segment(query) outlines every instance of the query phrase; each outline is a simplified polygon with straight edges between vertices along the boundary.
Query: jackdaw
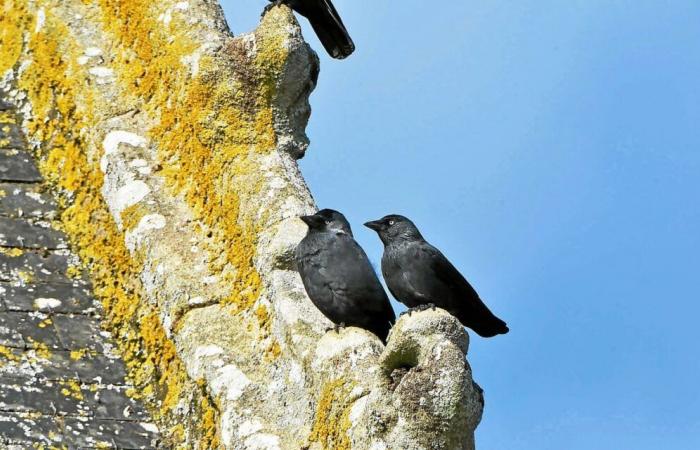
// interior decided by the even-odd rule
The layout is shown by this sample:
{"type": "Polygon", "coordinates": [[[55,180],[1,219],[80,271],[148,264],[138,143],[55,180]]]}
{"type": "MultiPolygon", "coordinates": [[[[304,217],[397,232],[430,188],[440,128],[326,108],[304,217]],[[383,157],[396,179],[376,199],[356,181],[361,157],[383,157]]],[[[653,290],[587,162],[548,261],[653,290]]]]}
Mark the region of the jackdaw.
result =
{"type": "Polygon", "coordinates": [[[401,215],[388,215],[381,219],[365,223],[367,227],[376,231],[385,246],[381,264],[383,276],[392,295],[411,309],[424,309],[437,306],[448,311],[459,319],[463,325],[470,328],[483,337],[490,337],[510,331],[505,322],[495,316],[482,301],[476,291],[461,274],[438,249],[429,244],[410,220],[401,215]]]}
{"type": "Polygon", "coordinates": [[[308,226],[308,233],[296,248],[295,257],[297,267],[308,295],[317,308],[338,327],[353,326],[363,328],[375,334],[384,342],[395,319],[395,315],[385,292],[364,251],[354,239],[349,223],[341,213],[328,209],[324,209],[315,214],[300,217],[308,226]]]}
{"type": "Polygon", "coordinates": [[[265,8],[264,14],[273,7],[282,4],[289,6],[290,8],[308,19],[319,39],[330,56],[337,59],[343,59],[349,56],[355,50],[355,46],[334,6],[330,0],[268,0],[273,2],[265,8]]]}

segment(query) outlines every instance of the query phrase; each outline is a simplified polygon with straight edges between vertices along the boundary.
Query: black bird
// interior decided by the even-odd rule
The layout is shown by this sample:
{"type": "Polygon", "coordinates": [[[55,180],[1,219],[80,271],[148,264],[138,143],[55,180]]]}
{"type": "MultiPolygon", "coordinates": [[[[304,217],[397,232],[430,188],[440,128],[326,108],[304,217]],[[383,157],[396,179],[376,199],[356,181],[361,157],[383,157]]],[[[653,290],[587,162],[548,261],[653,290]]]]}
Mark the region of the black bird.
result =
{"type": "Polygon", "coordinates": [[[313,215],[300,217],[309,227],[307,234],[297,247],[295,254],[296,264],[307,293],[317,308],[337,326],[355,326],[369,330],[385,342],[390,328],[395,320],[395,315],[385,292],[364,251],[354,239],[349,223],[341,213],[327,208],[313,215]]]}
{"type": "Polygon", "coordinates": [[[330,0],[268,0],[273,3],[267,6],[263,14],[273,7],[281,4],[285,4],[301,15],[307,18],[327,52],[334,58],[339,59],[343,59],[349,56],[355,50],[355,46],[338,13],[330,0]]]}
{"type": "Polygon", "coordinates": [[[410,308],[423,309],[436,306],[445,309],[458,318],[464,326],[471,328],[482,337],[490,337],[510,331],[505,322],[495,316],[482,301],[476,291],[440,251],[425,240],[415,225],[406,217],[398,215],[388,215],[381,219],[365,223],[367,227],[377,232],[385,247],[382,259],[382,272],[388,287],[393,296],[410,308]]]}

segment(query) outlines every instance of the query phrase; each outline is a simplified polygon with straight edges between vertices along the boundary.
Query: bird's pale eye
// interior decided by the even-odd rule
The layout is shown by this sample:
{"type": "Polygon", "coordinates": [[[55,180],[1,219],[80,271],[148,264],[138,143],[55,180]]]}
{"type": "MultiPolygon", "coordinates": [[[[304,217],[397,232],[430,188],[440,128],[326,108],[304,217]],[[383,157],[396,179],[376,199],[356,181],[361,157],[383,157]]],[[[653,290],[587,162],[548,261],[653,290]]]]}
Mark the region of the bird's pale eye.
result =
{"type": "Polygon", "coordinates": [[[395,223],[395,221],[393,220],[391,220],[388,222],[390,226],[393,226],[395,223]]]}

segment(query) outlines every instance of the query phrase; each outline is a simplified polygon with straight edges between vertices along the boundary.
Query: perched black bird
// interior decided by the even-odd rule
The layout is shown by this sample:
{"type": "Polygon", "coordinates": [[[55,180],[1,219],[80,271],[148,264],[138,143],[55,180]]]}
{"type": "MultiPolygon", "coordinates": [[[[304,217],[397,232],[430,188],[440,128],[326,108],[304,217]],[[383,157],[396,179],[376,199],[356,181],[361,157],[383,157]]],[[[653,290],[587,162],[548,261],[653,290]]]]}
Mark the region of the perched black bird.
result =
{"type": "Polygon", "coordinates": [[[285,4],[301,15],[307,18],[327,52],[334,58],[339,59],[343,59],[349,56],[355,50],[355,46],[331,0],[268,0],[273,3],[265,8],[265,13],[271,8],[281,4],[285,4]]]}
{"type": "Polygon", "coordinates": [[[424,239],[415,225],[408,218],[398,215],[389,215],[379,220],[368,222],[364,225],[377,232],[385,247],[382,259],[382,272],[388,287],[394,297],[410,308],[424,309],[435,306],[445,309],[458,318],[464,326],[471,328],[482,337],[491,337],[509,332],[506,323],[495,316],[484,304],[475,290],[439,250],[431,245],[424,239]]]}
{"type": "Polygon", "coordinates": [[[307,293],[318,309],[335,324],[341,326],[355,326],[369,330],[385,342],[390,328],[395,320],[395,315],[385,292],[364,251],[354,240],[350,225],[342,214],[334,210],[324,209],[313,215],[300,217],[309,227],[307,234],[297,247],[295,255],[297,266],[307,293]]]}

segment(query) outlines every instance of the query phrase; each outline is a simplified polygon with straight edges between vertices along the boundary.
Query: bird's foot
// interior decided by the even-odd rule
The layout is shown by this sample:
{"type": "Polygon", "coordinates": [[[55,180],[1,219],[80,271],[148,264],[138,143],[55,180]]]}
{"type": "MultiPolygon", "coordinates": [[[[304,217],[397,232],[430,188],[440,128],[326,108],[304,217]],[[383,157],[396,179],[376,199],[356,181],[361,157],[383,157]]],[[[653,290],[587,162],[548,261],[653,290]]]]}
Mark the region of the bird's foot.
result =
{"type": "Polygon", "coordinates": [[[269,4],[265,6],[265,7],[261,15],[261,17],[263,17],[272,9],[285,3],[286,0],[271,0],[269,4]]]}
{"type": "Polygon", "coordinates": [[[435,311],[436,307],[435,304],[431,303],[426,303],[428,304],[423,304],[415,307],[411,309],[414,312],[420,312],[425,311],[429,309],[435,311]]]}
{"type": "Polygon", "coordinates": [[[339,323],[341,324],[336,324],[332,327],[326,329],[326,332],[333,331],[338,334],[340,333],[340,330],[345,328],[346,326],[344,322],[339,323]]]}

